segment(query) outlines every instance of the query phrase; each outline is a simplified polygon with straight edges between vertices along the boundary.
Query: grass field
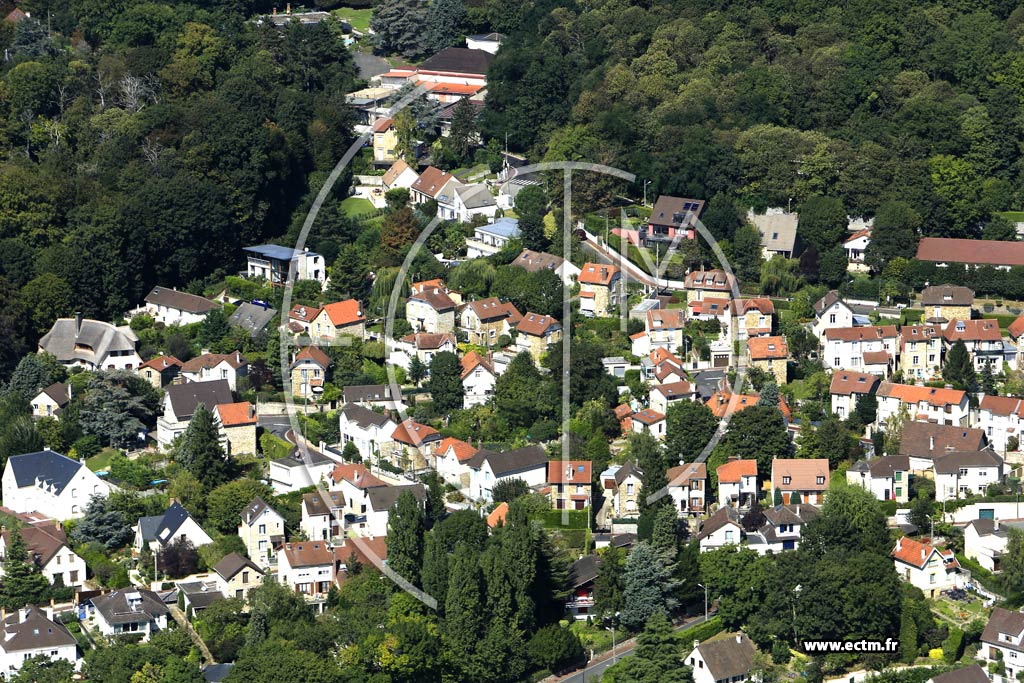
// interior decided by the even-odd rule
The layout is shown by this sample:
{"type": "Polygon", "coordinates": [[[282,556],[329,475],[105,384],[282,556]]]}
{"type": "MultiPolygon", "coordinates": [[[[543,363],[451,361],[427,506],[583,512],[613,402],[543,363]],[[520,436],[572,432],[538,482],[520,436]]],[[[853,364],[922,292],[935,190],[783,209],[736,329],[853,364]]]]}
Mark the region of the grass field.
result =
{"type": "Polygon", "coordinates": [[[106,448],[99,453],[87,459],[87,467],[94,472],[108,469],[112,458],[120,452],[116,449],[112,448],[106,448]]]}
{"type": "Polygon", "coordinates": [[[374,212],[375,208],[369,200],[359,197],[349,197],[342,201],[341,206],[344,213],[347,217],[354,217],[374,212]]]}
{"type": "Polygon", "coordinates": [[[1024,211],[1007,211],[1005,212],[999,212],[995,215],[997,215],[1015,223],[1020,222],[1024,222],[1024,211]]]}
{"type": "Polygon", "coordinates": [[[372,8],[358,9],[343,7],[332,11],[333,14],[339,18],[345,20],[357,31],[364,33],[368,32],[372,12],[372,8]]]}

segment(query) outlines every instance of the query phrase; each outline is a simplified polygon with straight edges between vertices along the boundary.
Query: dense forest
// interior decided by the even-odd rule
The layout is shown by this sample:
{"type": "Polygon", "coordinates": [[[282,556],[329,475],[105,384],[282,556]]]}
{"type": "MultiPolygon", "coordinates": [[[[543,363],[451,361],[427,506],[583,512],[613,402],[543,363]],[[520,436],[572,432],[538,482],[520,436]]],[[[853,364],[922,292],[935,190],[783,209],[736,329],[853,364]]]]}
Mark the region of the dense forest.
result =
{"type": "Polygon", "coordinates": [[[850,215],[872,216],[888,200],[904,200],[922,217],[925,235],[967,236],[976,234],[992,213],[1020,206],[1022,105],[1024,101],[1024,9],[1006,0],[922,3],[904,0],[882,3],[863,0],[841,3],[705,0],[682,2],[541,0],[534,5],[517,4],[522,13],[492,66],[484,124],[488,135],[501,137],[532,158],[593,160],[618,166],[652,181],[649,191],[710,199],[704,218],[719,239],[730,238],[740,221],[713,208],[738,201],[744,206],[796,206],[816,194],[840,200],[850,215]]]}

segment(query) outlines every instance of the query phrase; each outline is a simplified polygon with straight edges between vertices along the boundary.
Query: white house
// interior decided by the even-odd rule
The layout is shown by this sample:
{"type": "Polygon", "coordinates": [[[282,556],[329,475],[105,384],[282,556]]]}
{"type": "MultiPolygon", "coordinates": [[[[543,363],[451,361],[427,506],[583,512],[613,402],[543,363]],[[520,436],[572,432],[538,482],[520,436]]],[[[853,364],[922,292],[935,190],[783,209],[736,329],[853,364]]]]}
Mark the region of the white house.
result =
{"type": "Polygon", "coordinates": [[[243,248],[247,258],[246,277],[253,279],[263,279],[274,285],[283,285],[288,281],[291,265],[295,264],[297,280],[314,280],[325,286],[327,279],[327,266],[323,256],[307,249],[301,251],[288,247],[270,244],[243,248]]]}
{"type": "Polygon", "coordinates": [[[269,468],[269,478],[274,491],[278,493],[287,493],[318,484],[327,478],[337,463],[332,459],[317,450],[310,448],[299,448],[288,456],[271,461],[269,468]]]}
{"type": "Polygon", "coordinates": [[[52,417],[58,417],[59,412],[70,403],[72,390],[70,384],[58,382],[43,389],[31,400],[33,418],[52,417]]]}
{"type": "Polygon", "coordinates": [[[978,657],[987,667],[1002,668],[1002,673],[991,673],[989,677],[993,683],[1015,683],[1019,674],[1024,668],[1024,613],[995,606],[981,635],[981,646],[978,652],[978,657]]]}
{"type": "Polygon", "coordinates": [[[471,469],[468,463],[479,450],[468,443],[452,437],[447,437],[438,444],[434,451],[434,468],[443,480],[460,488],[465,488],[469,486],[471,469]]]}
{"type": "Polygon", "coordinates": [[[383,446],[393,441],[393,435],[397,425],[391,418],[384,414],[354,403],[348,403],[343,406],[339,413],[339,427],[342,438],[342,444],[354,443],[361,457],[368,460],[379,458],[383,446]]]}
{"type": "Polygon", "coordinates": [[[493,395],[498,373],[494,364],[490,358],[485,358],[473,349],[461,357],[461,378],[464,389],[464,409],[487,403],[493,395]]]}
{"type": "Polygon", "coordinates": [[[771,494],[773,502],[778,492],[782,504],[796,503],[798,495],[800,503],[822,504],[828,488],[830,476],[828,459],[786,459],[776,458],[772,460],[771,481],[771,494]]]}
{"type": "Polygon", "coordinates": [[[858,485],[872,493],[876,499],[883,501],[894,500],[904,504],[909,501],[911,469],[908,455],[887,455],[856,463],[847,470],[846,477],[848,483],[858,485]]]}
{"type": "Polygon", "coordinates": [[[942,325],[934,324],[905,325],[900,328],[900,356],[899,367],[905,379],[912,379],[928,381],[940,375],[944,350],[942,325]]]}
{"type": "Polygon", "coordinates": [[[837,328],[847,328],[856,326],[855,315],[851,307],[842,300],[836,290],[831,290],[813,305],[815,320],[812,326],[812,331],[818,339],[822,339],[826,329],[837,328]]]}
{"type": "Polygon", "coordinates": [[[183,538],[191,543],[195,548],[212,543],[212,539],[209,535],[180,503],[173,501],[163,515],[144,517],[139,518],[135,526],[135,536],[134,547],[138,550],[142,550],[144,544],[148,545],[151,550],[155,552],[183,538]]]}
{"type": "Polygon", "coordinates": [[[977,451],[963,451],[951,452],[934,459],[935,484],[936,488],[936,500],[942,501],[965,497],[975,494],[984,494],[989,485],[1001,483],[1004,475],[1004,462],[1002,458],[989,449],[977,451]]]}
{"type": "Polygon", "coordinates": [[[142,362],[136,350],[138,338],[128,326],[116,327],[109,323],[84,318],[78,313],[75,318],[61,318],[55,321],[49,332],[41,338],[38,344],[38,352],[52,354],[64,367],[77,367],[89,370],[136,370],[142,362]]]}
{"type": "Polygon", "coordinates": [[[407,189],[411,187],[419,177],[415,170],[410,167],[403,159],[397,159],[383,176],[383,188],[385,192],[394,189],[402,188],[407,189]]]}
{"type": "Polygon", "coordinates": [[[495,32],[484,34],[478,34],[466,36],[466,48],[473,50],[481,50],[492,54],[496,54],[505,38],[503,34],[495,32]]]}
{"type": "Polygon", "coordinates": [[[995,450],[1003,452],[1007,451],[1007,442],[1012,436],[1018,440],[1018,448],[1022,435],[1021,428],[1024,421],[1024,400],[1014,397],[984,395],[979,404],[975,425],[984,431],[989,442],[995,450]]]}
{"type": "Polygon", "coordinates": [[[300,527],[308,539],[326,541],[344,536],[345,499],[341,491],[332,491],[322,492],[318,490],[303,495],[301,506],[301,518],[300,527]]]}
{"type": "Polygon", "coordinates": [[[77,641],[65,626],[53,619],[52,611],[30,606],[26,606],[3,616],[0,620],[0,671],[6,675],[8,681],[15,676],[26,660],[38,656],[46,656],[50,661],[61,660],[69,661],[77,670],[80,664],[77,652],[77,641]]]}
{"type": "Polygon", "coordinates": [[[964,539],[964,553],[967,558],[973,560],[990,572],[999,572],[1001,559],[1007,550],[1009,536],[1008,531],[1010,527],[1017,528],[1021,527],[1019,522],[1006,523],[993,519],[975,519],[967,524],[963,531],[964,539]]]}
{"type": "Polygon", "coordinates": [[[952,550],[939,550],[930,545],[922,543],[908,537],[904,537],[898,540],[891,554],[897,574],[901,579],[921,589],[927,597],[937,597],[943,591],[960,585],[961,580],[960,567],[952,550]]]}
{"type": "Polygon", "coordinates": [[[284,518],[257,495],[242,511],[240,515],[241,520],[238,529],[238,535],[246,546],[247,555],[264,567],[268,567],[276,547],[281,545],[285,539],[284,518]]]}
{"type": "Polygon", "coordinates": [[[723,506],[700,524],[697,538],[701,552],[706,552],[730,545],[738,545],[743,537],[743,532],[738,511],[730,506],[723,506]]]}
{"type": "Polygon", "coordinates": [[[457,304],[461,303],[461,295],[448,288],[442,280],[435,279],[426,281],[413,283],[405,307],[405,316],[415,332],[440,333],[453,333],[455,329],[455,313],[457,304]]]}
{"type": "Polygon", "coordinates": [[[670,406],[683,401],[699,401],[699,394],[696,386],[687,381],[679,381],[653,386],[649,392],[649,405],[652,410],[666,415],[670,406]]]}
{"type": "Polygon", "coordinates": [[[1015,359],[1016,350],[1008,344],[1004,345],[998,321],[986,319],[978,320],[950,320],[943,333],[944,342],[947,350],[960,340],[964,343],[972,359],[976,372],[981,372],[987,364],[995,374],[1000,372],[1004,361],[1011,362],[1015,359]]]}
{"type": "Polygon", "coordinates": [[[546,482],[547,474],[547,455],[542,447],[534,445],[510,451],[498,452],[483,450],[478,451],[467,463],[470,468],[470,498],[488,502],[492,500],[493,487],[499,482],[521,478],[529,486],[540,486],[546,482]]]}
{"type": "Polygon", "coordinates": [[[866,395],[875,393],[881,381],[879,375],[872,373],[840,370],[833,372],[830,386],[831,408],[833,413],[845,420],[854,412],[858,399],[866,395]]]}
{"type": "Polygon", "coordinates": [[[247,375],[248,369],[248,360],[237,351],[229,354],[216,354],[206,353],[183,363],[180,369],[180,374],[185,382],[206,382],[219,379],[226,380],[231,391],[236,391],[239,378],[247,375]]]}
{"type": "Polygon", "coordinates": [[[685,311],[681,309],[655,309],[647,311],[645,319],[645,330],[643,334],[638,333],[633,339],[632,348],[633,355],[646,356],[653,350],[661,348],[674,354],[683,346],[683,332],[685,325],[685,311]]]}
{"type": "Polygon", "coordinates": [[[530,272],[538,272],[548,270],[555,272],[566,286],[571,285],[572,281],[581,274],[581,269],[562,257],[543,252],[536,252],[525,248],[511,264],[522,268],[530,272]]]}
{"type": "Polygon", "coordinates": [[[969,423],[969,400],[965,391],[948,388],[943,388],[882,382],[876,393],[878,404],[877,421],[880,427],[900,410],[901,404],[906,406],[911,420],[934,422],[938,424],[966,427],[969,423]]]}
{"type": "Polygon", "coordinates": [[[666,473],[668,493],[673,502],[678,516],[683,517],[697,517],[706,513],[708,500],[707,495],[708,482],[706,463],[695,463],[683,464],[669,468],[666,473]]]}
{"type": "Polygon", "coordinates": [[[458,185],[454,187],[454,207],[456,218],[459,222],[468,223],[478,216],[482,216],[493,221],[498,209],[495,197],[491,193],[486,184],[482,183],[464,185],[458,185]]]}
{"type": "Polygon", "coordinates": [[[418,332],[411,335],[407,335],[392,344],[389,362],[403,368],[408,371],[413,357],[418,358],[422,364],[429,367],[430,362],[436,354],[443,352],[458,354],[457,340],[453,333],[436,333],[418,332]]]}
{"type": "Polygon", "coordinates": [[[118,590],[107,594],[91,598],[96,626],[102,635],[109,637],[141,634],[143,641],[147,641],[154,633],[167,628],[168,609],[157,594],[152,591],[136,588],[118,590]]]}
{"type": "Polygon", "coordinates": [[[234,399],[227,379],[215,379],[210,381],[192,382],[168,386],[164,394],[162,415],[157,419],[157,443],[164,449],[169,448],[174,439],[184,433],[199,405],[203,405],[211,413],[217,405],[232,403],[234,399]]]}
{"type": "Polygon", "coordinates": [[[666,431],[666,416],[650,408],[648,408],[635,413],[631,417],[632,432],[637,433],[647,432],[660,441],[665,439],[666,431]]]}
{"type": "Polygon", "coordinates": [[[177,290],[157,286],[153,288],[145,298],[145,306],[138,312],[148,314],[156,321],[168,326],[177,325],[186,325],[204,321],[211,310],[220,309],[221,305],[204,297],[177,290]]]}
{"type": "Polygon", "coordinates": [[[837,370],[848,370],[869,372],[886,375],[892,370],[899,350],[899,334],[894,324],[885,326],[868,326],[825,329],[822,341],[823,346],[822,361],[826,368],[837,370]]]}
{"type": "Polygon", "coordinates": [[[388,530],[388,520],[391,509],[395,506],[399,496],[407,492],[412,494],[421,506],[425,504],[426,492],[424,486],[418,483],[398,486],[387,485],[364,488],[365,502],[355,501],[349,506],[356,504],[365,505],[365,521],[361,521],[356,515],[355,523],[350,527],[357,535],[374,538],[387,536],[388,530]]]}
{"type": "Polygon", "coordinates": [[[503,217],[489,224],[475,228],[473,237],[467,239],[467,254],[466,258],[470,259],[494,255],[503,249],[514,239],[518,239],[520,235],[517,218],[503,217]]]}
{"type": "Polygon", "coordinates": [[[862,266],[865,262],[866,249],[870,243],[871,230],[861,230],[847,237],[843,246],[849,264],[853,266],[862,266]]]}
{"type": "Polygon", "coordinates": [[[106,498],[115,487],[100,478],[85,466],[84,461],[74,460],[48,449],[40,452],[12,456],[8,459],[2,478],[3,503],[5,507],[16,512],[26,512],[40,511],[59,520],[82,518],[91,496],[96,495],[106,498]]]}
{"type": "Polygon", "coordinates": [[[244,600],[248,595],[249,591],[262,584],[265,574],[265,570],[246,557],[234,552],[226,555],[215,565],[214,569],[217,588],[224,598],[235,598],[244,600]]]}
{"type": "Polygon", "coordinates": [[[684,659],[685,664],[691,668],[694,683],[743,683],[750,679],[750,673],[753,666],[756,649],[753,643],[745,634],[739,633],[711,641],[698,643],[684,659]]]}
{"type": "MultiPolygon", "coordinates": [[[[86,562],[68,546],[66,534],[58,521],[46,520],[22,527],[18,531],[25,543],[29,558],[40,568],[42,574],[53,584],[77,588],[82,586],[86,578],[86,562]]],[[[0,536],[0,576],[3,576],[2,561],[6,555],[12,532],[5,530],[0,536]]]]}
{"type": "Polygon", "coordinates": [[[334,555],[325,541],[312,540],[285,544],[279,556],[278,571],[278,581],[292,591],[300,594],[308,600],[318,602],[324,600],[334,580],[334,555]]]}
{"type": "Polygon", "coordinates": [[[716,471],[718,480],[718,497],[719,505],[723,507],[731,506],[743,509],[748,508],[759,495],[757,465],[757,461],[750,459],[733,459],[718,467],[716,471]]]}
{"type": "Polygon", "coordinates": [[[747,533],[748,546],[761,555],[798,549],[804,526],[819,516],[821,510],[813,505],[804,503],[789,505],[777,505],[767,508],[763,512],[766,521],[764,525],[756,531],[747,533]]]}

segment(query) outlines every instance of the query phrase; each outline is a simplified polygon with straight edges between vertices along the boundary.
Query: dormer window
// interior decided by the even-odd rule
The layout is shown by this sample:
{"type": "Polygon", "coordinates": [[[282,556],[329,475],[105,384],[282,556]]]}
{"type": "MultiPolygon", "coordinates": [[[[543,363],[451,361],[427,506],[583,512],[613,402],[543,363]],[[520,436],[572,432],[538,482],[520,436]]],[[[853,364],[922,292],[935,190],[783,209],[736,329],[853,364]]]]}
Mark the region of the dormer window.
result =
{"type": "Polygon", "coordinates": [[[791,484],[791,477],[789,476],[784,476],[783,479],[783,485],[787,485],[791,484]]]}

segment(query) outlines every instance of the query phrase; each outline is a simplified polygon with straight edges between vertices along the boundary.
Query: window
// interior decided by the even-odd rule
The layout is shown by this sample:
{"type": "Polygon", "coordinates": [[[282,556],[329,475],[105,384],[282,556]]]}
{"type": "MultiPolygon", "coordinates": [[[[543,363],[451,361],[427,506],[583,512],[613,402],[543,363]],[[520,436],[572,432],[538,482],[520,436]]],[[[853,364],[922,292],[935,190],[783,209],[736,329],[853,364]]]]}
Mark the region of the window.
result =
{"type": "Polygon", "coordinates": [[[931,573],[930,575],[929,573],[929,584],[935,584],[936,582],[936,575],[935,573],[931,573]]]}
{"type": "Polygon", "coordinates": [[[837,367],[841,365],[841,361],[840,357],[834,357],[834,360],[833,365],[837,367]]]}
{"type": "Polygon", "coordinates": [[[783,479],[783,484],[788,486],[791,482],[791,477],[789,476],[784,476],[783,479]]]}
{"type": "Polygon", "coordinates": [[[734,538],[734,531],[732,530],[726,530],[725,533],[725,541],[728,542],[733,542],[734,538]]]}
{"type": "Polygon", "coordinates": [[[920,363],[919,356],[915,355],[914,355],[912,359],[912,364],[917,365],[920,363]]]}
{"type": "Polygon", "coordinates": [[[72,505],[72,506],[71,510],[72,514],[78,514],[79,512],[79,506],[77,505],[72,505]]]}
{"type": "Polygon", "coordinates": [[[71,491],[71,497],[73,498],[77,498],[77,488],[72,488],[71,491]]]}
{"type": "Polygon", "coordinates": [[[823,476],[820,476],[816,477],[816,484],[819,485],[824,485],[825,481],[825,477],[823,476]]]}
{"type": "Polygon", "coordinates": [[[634,491],[634,484],[632,483],[627,483],[627,487],[626,491],[627,495],[633,495],[634,491]]]}
{"type": "Polygon", "coordinates": [[[243,584],[247,584],[249,581],[249,572],[247,571],[243,571],[242,576],[242,580],[243,584]]]}
{"type": "Polygon", "coordinates": [[[78,572],[77,570],[75,571],[71,571],[70,574],[70,581],[75,584],[78,580],[78,572]]]}
{"type": "Polygon", "coordinates": [[[896,471],[894,474],[894,479],[897,483],[898,482],[902,481],[902,471],[896,471]]]}
{"type": "Polygon", "coordinates": [[[829,322],[832,323],[836,323],[836,315],[834,314],[830,314],[829,318],[829,322]]]}
{"type": "Polygon", "coordinates": [[[895,487],[895,497],[898,498],[902,496],[902,487],[895,487]]]}
{"type": "Polygon", "coordinates": [[[258,528],[258,533],[261,534],[265,534],[266,532],[266,526],[265,524],[261,524],[258,528]]]}
{"type": "Polygon", "coordinates": [[[242,589],[236,589],[235,593],[235,597],[239,599],[242,599],[244,594],[242,589]]]}
{"type": "Polygon", "coordinates": [[[967,476],[968,472],[967,468],[960,468],[959,471],[959,476],[963,477],[967,476]]]}

